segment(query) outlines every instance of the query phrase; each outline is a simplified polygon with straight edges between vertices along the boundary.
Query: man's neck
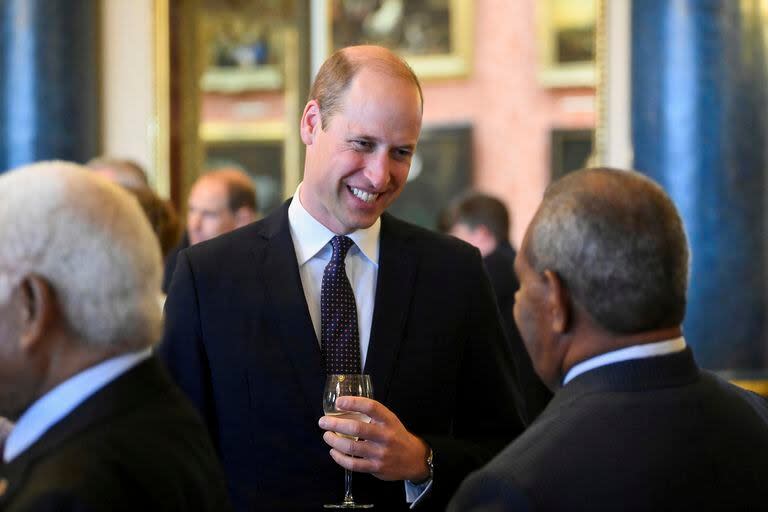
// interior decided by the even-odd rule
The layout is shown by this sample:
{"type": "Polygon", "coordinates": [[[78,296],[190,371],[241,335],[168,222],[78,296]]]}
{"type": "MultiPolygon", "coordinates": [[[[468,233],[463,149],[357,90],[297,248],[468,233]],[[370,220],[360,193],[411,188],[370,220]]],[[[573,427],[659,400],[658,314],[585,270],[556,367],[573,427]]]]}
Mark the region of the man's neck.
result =
{"type": "Polygon", "coordinates": [[[70,342],[59,350],[53,352],[47,362],[47,372],[37,396],[42,396],[63,382],[89,368],[118,355],[126,351],[113,348],[99,349],[81,342],[70,342]]]}
{"type": "Polygon", "coordinates": [[[565,358],[562,365],[561,376],[565,376],[572,367],[582,362],[600,355],[636,345],[649,344],[672,339],[682,336],[682,330],[680,326],[658,329],[625,335],[611,333],[602,329],[596,330],[591,334],[587,334],[575,337],[565,358]]]}

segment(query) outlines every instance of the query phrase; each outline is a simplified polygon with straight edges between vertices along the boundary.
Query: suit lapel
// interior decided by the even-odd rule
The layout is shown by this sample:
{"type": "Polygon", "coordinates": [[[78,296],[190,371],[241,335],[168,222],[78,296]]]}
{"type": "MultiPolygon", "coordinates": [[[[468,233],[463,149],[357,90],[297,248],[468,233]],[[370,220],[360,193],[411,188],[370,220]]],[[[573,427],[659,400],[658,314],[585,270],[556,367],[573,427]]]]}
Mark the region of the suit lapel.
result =
{"type": "Polygon", "coordinates": [[[375,303],[368,352],[364,371],[372,376],[375,399],[382,402],[386,401],[391,378],[394,371],[403,335],[412,296],[413,286],[418,261],[414,252],[407,244],[407,238],[398,227],[398,221],[385,213],[382,218],[379,265],[375,303]]]}
{"type": "Polygon", "coordinates": [[[270,313],[268,317],[272,322],[282,341],[284,351],[294,367],[296,378],[313,413],[319,408],[325,379],[319,346],[306,302],[298,269],[294,246],[291,238],[287,212],[289,201],[267,222],[265,232],[266,244],[257,253],[262,266],[270,313]]]}

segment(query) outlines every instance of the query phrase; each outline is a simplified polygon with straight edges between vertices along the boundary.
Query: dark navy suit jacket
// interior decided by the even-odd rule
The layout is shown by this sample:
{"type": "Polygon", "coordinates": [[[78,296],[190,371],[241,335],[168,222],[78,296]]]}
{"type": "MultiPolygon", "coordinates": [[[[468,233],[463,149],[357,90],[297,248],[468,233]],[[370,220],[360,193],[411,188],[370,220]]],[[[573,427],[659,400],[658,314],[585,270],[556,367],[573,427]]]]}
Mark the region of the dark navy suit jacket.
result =
{"type": "Polygon", "coordinates": [[[644,511],[675,510],[764,510],[768,503],[768,407],[762,397],[739,388],[696,366],[690,350],[675,354],[616,363],[584,373],[563,387],[529,429],[485,467],[471,475],[463,484],[449,507],[450,512],[479,511],[633,510],[644,511]]]}
{"type": "Polygon", "coordinates": [[[0,496],[0,510],[7,512],[126,511],[144,510],[217,512],[231,510],[223,474],[214,450],[199,417],[156,358],[151,358],[124,373],[85,400],[10,463],[0,466],[0,476],[7,484],[0,496]]]}
{"type": "MultiPolygon", "coordinates": [[[[322,394],[325,378],[319,346],[306,304],[289,227],[286,204],[275,213],[260,221],[181,252],[166,304],[166,332],[160,351],[172,374],[201,411],[221,457],[236,507],[241,510],[319,510],[323,504],[338,501],[343,494],[343,470],[331,459],[317,422],[322,414],[322,394]]],[[[364,372],[372,375],[375,398],[392,410],[410,431],[424,438],[435,450],[435,475],[431,496],[422,507],[442,510],[464,476],[495,454],[522,430],[514,361],[504,336],[494,298],[477,249],[448,236],[437,235],[384,214],[382,218],[378,277],[370,341],[364,372]]],[[[403,482],[383,482],[367,474],[354,475],[354,496],[364,502],[373,502],[381,511],[406,509],[403,482]]]]}

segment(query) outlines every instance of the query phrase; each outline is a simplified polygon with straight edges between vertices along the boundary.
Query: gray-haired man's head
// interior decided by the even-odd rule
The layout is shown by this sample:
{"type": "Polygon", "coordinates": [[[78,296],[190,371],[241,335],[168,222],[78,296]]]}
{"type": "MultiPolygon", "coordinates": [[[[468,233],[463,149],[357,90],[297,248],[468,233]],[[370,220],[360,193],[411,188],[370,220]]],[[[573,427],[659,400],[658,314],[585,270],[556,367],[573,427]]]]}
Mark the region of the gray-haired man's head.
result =
{"type": "Polygon", "coordinates": [[[546,192],[542,203],[531,224],[525,256],[536,271],[552,270],[563,280],[573,299],[586,309],[597,322],[609,331],[624,334],[680,325],[685,314],[690,255],[687,240],[681,219],[672,201],[655,182],[637,172],[600,168],[580,170],[557,181],[546,192]]]}

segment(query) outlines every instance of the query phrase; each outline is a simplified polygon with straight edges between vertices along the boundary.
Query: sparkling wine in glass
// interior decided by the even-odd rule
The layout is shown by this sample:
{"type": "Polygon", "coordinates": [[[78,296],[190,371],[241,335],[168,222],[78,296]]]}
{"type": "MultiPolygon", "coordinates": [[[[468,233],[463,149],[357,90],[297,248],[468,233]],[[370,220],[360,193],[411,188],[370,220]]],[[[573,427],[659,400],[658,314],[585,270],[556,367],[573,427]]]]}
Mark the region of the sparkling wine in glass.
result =
{"type": "MultiPolygon", "coordinates": [[[[347,411],[339,411],[335,405],[336,399],[341,396],[358,396],[373,398],[373,394],[370,376],[358,374],[335,374],[327,376],[323,400],[323,410],[326,415],[344,419],[350,419],[369,423],[371,418],[361,412],[347,411]]],[[[354,501],[351,490],[352,471],[345,469],[345,496],[341,503],[324,505],[325,508],[344,508],[355,509],[372,508],[373,504],[361,504],[354,501]]],[[[357,437],[338,433],[337,435],[357,440],[357,437]]]]}

